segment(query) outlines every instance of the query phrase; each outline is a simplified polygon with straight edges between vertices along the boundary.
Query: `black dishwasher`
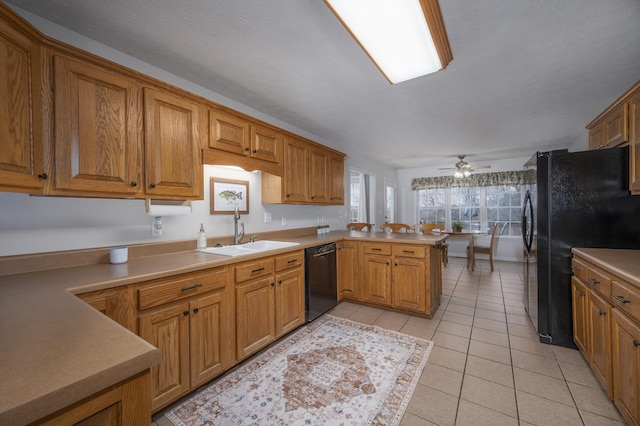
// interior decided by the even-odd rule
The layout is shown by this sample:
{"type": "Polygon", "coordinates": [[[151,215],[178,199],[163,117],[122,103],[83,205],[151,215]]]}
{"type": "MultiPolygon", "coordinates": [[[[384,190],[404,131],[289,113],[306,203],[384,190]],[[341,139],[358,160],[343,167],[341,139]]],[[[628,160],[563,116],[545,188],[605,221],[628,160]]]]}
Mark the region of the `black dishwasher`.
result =
{"type": "Polygon", "coordinates": [[[332,308],[337,305],[337,285],[336,262],[336,243],[332,243],[305,249],[305,304],[306,322],[312,321],[332,308]]]}

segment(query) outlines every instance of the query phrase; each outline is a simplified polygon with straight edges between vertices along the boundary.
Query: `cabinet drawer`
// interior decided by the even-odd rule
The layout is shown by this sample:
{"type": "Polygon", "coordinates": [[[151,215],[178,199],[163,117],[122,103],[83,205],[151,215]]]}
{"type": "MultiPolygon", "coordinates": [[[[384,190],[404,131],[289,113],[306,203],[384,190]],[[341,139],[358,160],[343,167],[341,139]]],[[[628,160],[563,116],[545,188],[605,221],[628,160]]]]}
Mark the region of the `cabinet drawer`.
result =
{"type": "Polygon", "coordinates": [[[235,268],[235,281],[236,283],[248,280],[256,277],[260,277],[266,275],[273,274],[274,270],[274,262],[273,258],[267,258],[269,259],[255,261],[237,266],[235,268]]]}
{"type": "Polygon", "coordinates": [[[416,245],[400,244],[398,245],[393,245],[392,249],[394,256],[405,257],[417,258],[426,259],[426,247],[421,245],[416,245]]]}
{"type": "Polygon", "coordinates": [[[284,255],[279,256],[275,258],[275,271],[281,271],[290,268],[303,266],[304,260],[304,255],[302,251],[295,251],[297,252],[288,253],[284,255]]]}
{"type": "Polygon", "coordinates": [[[386,243],[382,243],[364,242],[363,245],[363,249],[365,254],[380,254],[391,255],[391,245],[386,243]]]}
{"type": "Polygon", "coordinates": [[[201,272],[181,275],[153,281],[147,284],[141,285],[138,289],[138,308],[142,310],[203,293],[226,286],[228,281],[227,272],[227,268],[217,268],[201,272]]]}
{"type": "Polygon", "coordinates": [[[599,293],[606,298],[609,298],[611,293],[611,277],[605,272],[593,266],[589,266],[587,274],[587,278],[586,282],[589,284],[590,288],[599,293]]]}
{"type": "Polygon", "coordinates": [[[588,269],[586,264],[579,259],[573,257],[571,263],[571,268],[573,272],[573,275],[580,279],[584,282],[587,282],[588,269]]]}
{"type": "Polygon", "coordinates": [[[615,308],[617,308],[629,314],[635,321],[640,321],[640,289],[625,282],[613,280],[612,284],[611,295],[611,300],[615,308]]]}

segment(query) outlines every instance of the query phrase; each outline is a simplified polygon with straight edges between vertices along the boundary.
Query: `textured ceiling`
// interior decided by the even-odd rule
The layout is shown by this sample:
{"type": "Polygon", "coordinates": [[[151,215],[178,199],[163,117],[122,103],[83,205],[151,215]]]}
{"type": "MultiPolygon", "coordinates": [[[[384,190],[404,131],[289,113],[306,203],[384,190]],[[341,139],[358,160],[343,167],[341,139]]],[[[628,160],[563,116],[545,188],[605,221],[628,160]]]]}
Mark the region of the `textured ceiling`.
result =
{"type": "Polygon", "coordinates": [[[109,0],[11,0],[17,6],[325,139],[334,148],[367,156],[395,168],[453,164],[458,153],[467,154],[470,162],[525,156],[537,150],[566,147],[585,137],[584,126],[640,78],[640,0],[439,0],[454,59],[444,71],[395,85],[389,84],[321,0],[109,0]]]}

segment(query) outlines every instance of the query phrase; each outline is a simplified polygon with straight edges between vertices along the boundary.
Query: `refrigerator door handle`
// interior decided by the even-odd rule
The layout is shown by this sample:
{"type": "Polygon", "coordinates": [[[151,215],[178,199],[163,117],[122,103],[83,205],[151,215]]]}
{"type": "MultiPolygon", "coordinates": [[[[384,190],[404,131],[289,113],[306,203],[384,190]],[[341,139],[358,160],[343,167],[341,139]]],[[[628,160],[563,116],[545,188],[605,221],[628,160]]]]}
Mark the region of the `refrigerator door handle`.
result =
{"type": "Polygon", "coordinates": [[[530,252],[533,244],[534,224],[533,211],[533,207],[530,190],[527,190],[524,201],[522,213],[522,217],[521,230],[524,244],[527,252],[530,252]],[[529,211],[529,215],[527,215],[527,208],[529,211]]]}

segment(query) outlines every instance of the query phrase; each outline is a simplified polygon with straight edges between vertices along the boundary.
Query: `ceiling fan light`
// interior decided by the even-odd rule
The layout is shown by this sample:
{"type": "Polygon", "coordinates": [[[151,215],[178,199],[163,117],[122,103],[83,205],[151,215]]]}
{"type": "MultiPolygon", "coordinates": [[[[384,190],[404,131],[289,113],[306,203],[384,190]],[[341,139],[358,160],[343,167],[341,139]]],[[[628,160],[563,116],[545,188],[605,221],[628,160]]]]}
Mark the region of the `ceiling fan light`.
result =
{"type": "Polygon", "coordinates": [[[471,172],[472,171],[466,170],[465,169],[462,173],[465,178],[470,176],[471,172]]]}
{"type": "Polygon", "coordinates": [[[463,172],[460,170],[456,170],[453,175],[456,178],[460,178],[464,177],[463,172]]]}

